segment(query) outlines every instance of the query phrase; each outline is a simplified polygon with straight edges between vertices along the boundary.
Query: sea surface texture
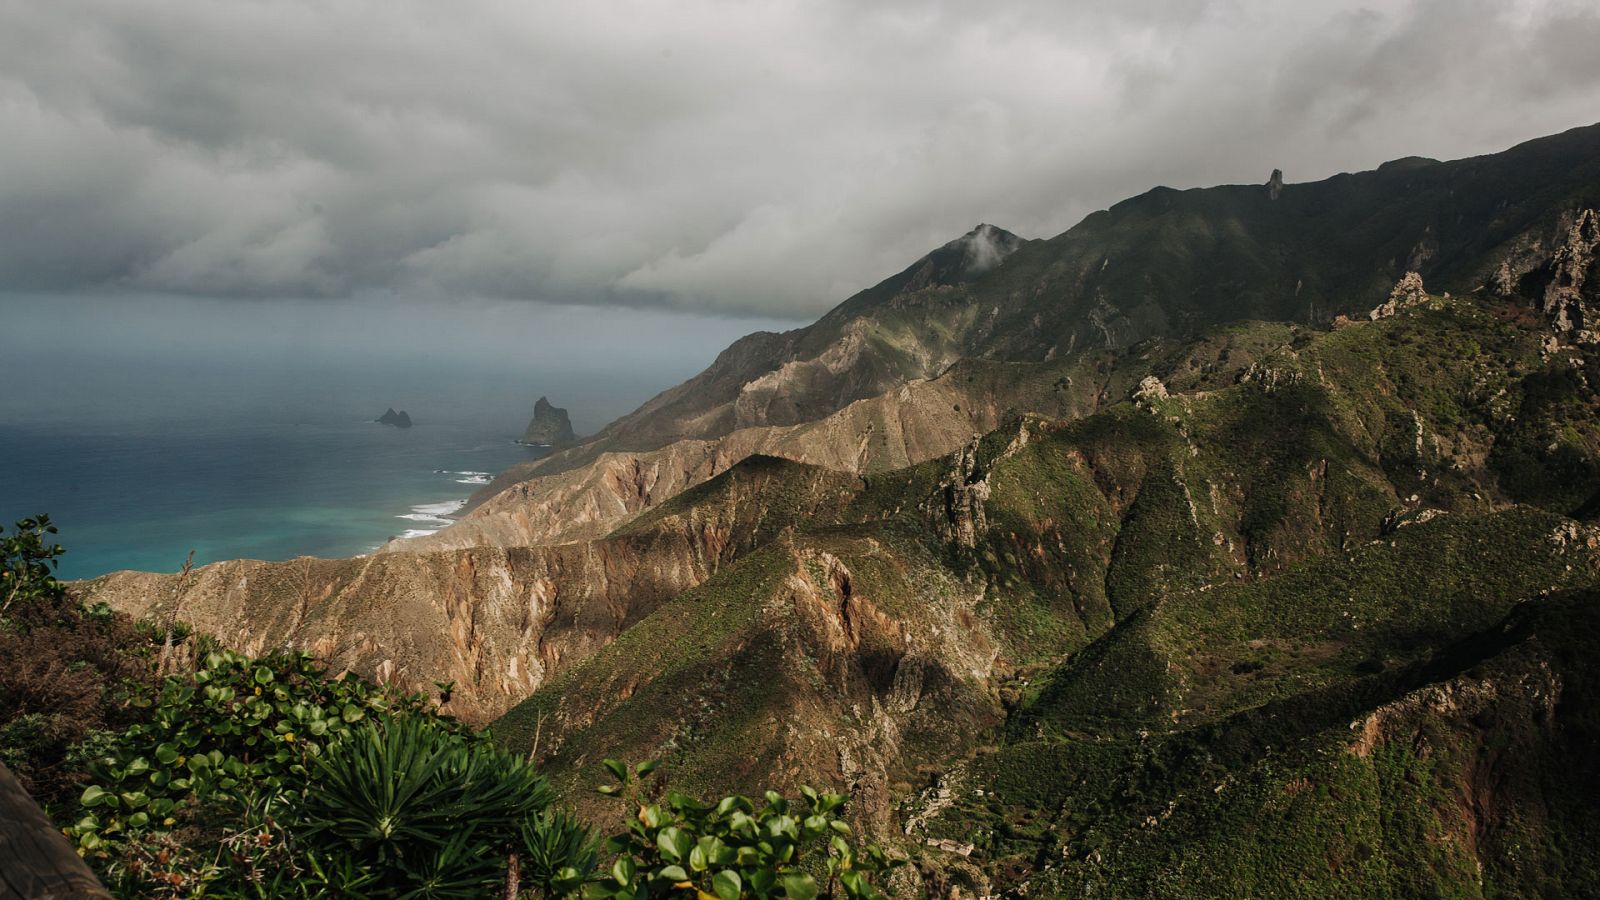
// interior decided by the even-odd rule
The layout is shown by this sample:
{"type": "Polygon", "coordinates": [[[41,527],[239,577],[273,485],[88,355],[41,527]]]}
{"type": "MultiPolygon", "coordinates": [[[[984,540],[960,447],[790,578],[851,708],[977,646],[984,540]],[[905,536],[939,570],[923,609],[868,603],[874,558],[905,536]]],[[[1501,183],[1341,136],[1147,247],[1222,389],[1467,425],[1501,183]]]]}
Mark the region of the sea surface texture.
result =
{"type": "MultiPolygon", "coordinates": [[[[539,394],[557,392],[525,373],[357,368],[308,371],[265,368],[109,366],[54,373],[27,396],[13,393],[0,405],[0,523],[47,512],[61,531],[57,538],[67,549],[58,574],[64,578],[86,578],[121,569],[176,571],[192,548],[197,565],[230,558],[285,559],[301,555],[333,557],[365,553],[394,537],[437,531],[493,473],[546,452],[517,442],[539,394]],[[372,421],[390,406],[408,411],[416,424],[407,430],[372,421]]],[[[573,406],[594,411],[585,420],[613,414],[649,395],[652,378],[569,387],[573,406]]]]}

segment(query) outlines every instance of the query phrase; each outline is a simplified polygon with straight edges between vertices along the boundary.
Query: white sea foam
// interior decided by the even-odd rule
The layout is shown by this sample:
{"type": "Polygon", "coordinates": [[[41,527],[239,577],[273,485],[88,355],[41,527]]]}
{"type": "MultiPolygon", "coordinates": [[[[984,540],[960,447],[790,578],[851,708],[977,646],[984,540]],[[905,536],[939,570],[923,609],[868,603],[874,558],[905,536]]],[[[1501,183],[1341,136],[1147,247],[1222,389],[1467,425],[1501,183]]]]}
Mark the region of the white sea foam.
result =
{"type": "MultiPolygon", "coordinates": [[[[466,499],[457,499],[438,503],[417,505],[412,507],[411,512],[398,515],[397,518],[420,522],[437,523],[444,526],[451,522],[449,516],[460,510],[467,503],[466,499]]],[[[420,536],[409,534],[405,536],[420,536]]],[[[433,533],[429,531],[424,533],[433,533]]]]}
{"type": "Polygon", "coordinates": [[[457,483],[473,485],[484,485],[489,484],[491,480],[489,476],[484,474],[479,474],[457,473],[467,476],[456,479],[457,483]]]}
{"type": "Polygon", "coordinates": [[[430,535],[436,533],[439,529],[408,529],[398,537],[402,540],[414,538],[430,535]]]}

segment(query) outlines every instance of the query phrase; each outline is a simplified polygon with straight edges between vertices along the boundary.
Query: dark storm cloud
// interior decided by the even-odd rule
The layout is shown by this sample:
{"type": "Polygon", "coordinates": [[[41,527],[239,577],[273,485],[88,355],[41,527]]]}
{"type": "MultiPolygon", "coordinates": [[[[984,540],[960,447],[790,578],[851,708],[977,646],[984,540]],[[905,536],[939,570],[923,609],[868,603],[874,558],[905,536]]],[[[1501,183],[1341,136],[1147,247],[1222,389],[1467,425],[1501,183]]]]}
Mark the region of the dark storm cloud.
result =
{"type": "Polygon", "coordinates": [[[1010,3],[597,3],[173,0],[0,0],[0,290],[68,293],[115,290],[270,298],[366,295],[498,297],[809,316],[981,220],[1039,237],[1062,231],[1088,212],[1151,186],[1261,180],[1276,165],[1299,181],[1408,154],[1462,156],[1594,120],[1600,95],[1600,13],[1589,3],[1436,0],[1366,4],[1167,0],[1010,3]]]}

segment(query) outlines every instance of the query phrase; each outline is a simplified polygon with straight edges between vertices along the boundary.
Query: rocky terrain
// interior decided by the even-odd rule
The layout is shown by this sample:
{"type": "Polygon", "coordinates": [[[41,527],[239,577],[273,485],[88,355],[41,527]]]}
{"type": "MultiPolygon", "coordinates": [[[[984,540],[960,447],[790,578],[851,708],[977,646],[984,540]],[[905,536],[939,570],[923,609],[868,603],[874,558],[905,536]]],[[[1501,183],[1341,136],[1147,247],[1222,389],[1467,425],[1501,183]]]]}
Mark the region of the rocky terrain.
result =
{"type": "Polygon", "coordinates": [[[455,680],[452,710],[538,758],[572,798],[584,798],[606,756],[662,759],[670,783],[707,792],[809,782],[849,787],[860,826],[915,857],[906,890],[973,896],[1011,890],[1036,895],[1452,894],[1581,893],[1594,877],[1597,722],[1588,704],[1600,577],[1600,363],[1592,316],[1600,297],[1600,125],[1462,162],[1409,159],[1315,183],[1150,191],[1041,242],[983,225],[798,331],[745,337],[702,373],[578,445],[500,476],[452,527],[364,559],[218,563],[179,577],[117,572],[80,589],[134,614],[174,614],[244,650],[304,646],[338,666],[415,687],[455,680]]]}

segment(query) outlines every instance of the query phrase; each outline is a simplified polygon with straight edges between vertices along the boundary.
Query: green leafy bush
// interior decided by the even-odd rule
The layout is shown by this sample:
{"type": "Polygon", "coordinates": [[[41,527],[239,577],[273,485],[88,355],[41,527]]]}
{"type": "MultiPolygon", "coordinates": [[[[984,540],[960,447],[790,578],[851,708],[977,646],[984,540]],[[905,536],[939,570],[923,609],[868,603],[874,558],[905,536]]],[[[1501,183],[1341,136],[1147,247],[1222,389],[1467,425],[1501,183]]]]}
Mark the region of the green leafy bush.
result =
{"type": "Polygon", "coordinates": [[[39,599],[55,600],[65,596],[63,586],[54,576],[59,556],[64,552],[61,546],[50,541],[58,531],[46,515],[41,516],[17,521],[10,536],[0,535],[0,615],[4,615],[16,603],[39,599]]]}
{"type": "Polygon", "coordinates": [[[252,858],[213,849],[241,833],[254,831],[267,836],[266,847],[281,838],[281,828],[243,814],[253,803],[265,816],[296,807],[295,796],[305,791],[311,762],[324,753],[332,742],[377,715],[423,715],[428,709],[421,695],[398,695],[351,676],[329,680],[320,665],[302,653],[279,653],[255,659],[221,649],[206,654],[194,671],[166,677],[158,690],[133,698],[142,719],[109,738],[100,755],[88,764],[89,782],[79,798],[80,809],[67,830],[111,884],[146,891],[155,883],[172,888],[231,879],[229,873],[252,858]]]}
{"type": "Polygon", "coordinates": [[[802,799],[794,803],[769,790],[760,806],[744,796],[729,796],[712,805],[670,790],[662,802],[645,804],[639,799],[639,780],[655,769],[655,762],[631,768],[615,760],[606,760],[605,765],[618,783],[601,787],[601,792],[623,797],[638,814],[629,817],[627,830],[607,840],[606,849],[615,856],[608,872],[587,888],[586,896],[612,898],[711,896],[725,900],[743,897],[806,900],[819,897],[881,898],[872,878],[899,864],[874,845],[858,850],[842,814],[847,797],[801,787],[802,799]]]}

